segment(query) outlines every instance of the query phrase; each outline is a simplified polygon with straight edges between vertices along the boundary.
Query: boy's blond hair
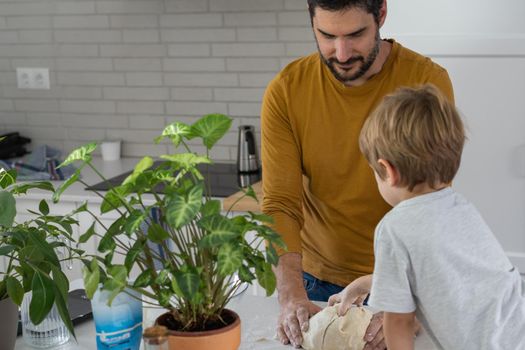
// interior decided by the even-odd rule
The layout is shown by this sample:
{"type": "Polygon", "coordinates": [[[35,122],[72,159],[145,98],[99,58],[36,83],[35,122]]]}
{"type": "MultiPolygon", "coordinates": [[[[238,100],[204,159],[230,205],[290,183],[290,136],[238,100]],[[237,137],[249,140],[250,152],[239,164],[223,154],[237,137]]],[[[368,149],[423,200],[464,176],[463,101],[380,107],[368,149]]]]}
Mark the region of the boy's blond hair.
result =
{"type": "Polygon", "coordinates": [[[391,95],[387,95],[366,121],[360,133],[359,147],[371,166],[382,180],[386,176],[385,169],[378,163],[379,159],[387,160],[397,169],[400,175],[400,186],[406,186],[410,192],[417,184],[426,183],[432,187],[440,183],[451,183],[459,167],[465,138],[464,126],[457,110],[433,85],[425,85],[418,88],[401,88],[391,95]]]}

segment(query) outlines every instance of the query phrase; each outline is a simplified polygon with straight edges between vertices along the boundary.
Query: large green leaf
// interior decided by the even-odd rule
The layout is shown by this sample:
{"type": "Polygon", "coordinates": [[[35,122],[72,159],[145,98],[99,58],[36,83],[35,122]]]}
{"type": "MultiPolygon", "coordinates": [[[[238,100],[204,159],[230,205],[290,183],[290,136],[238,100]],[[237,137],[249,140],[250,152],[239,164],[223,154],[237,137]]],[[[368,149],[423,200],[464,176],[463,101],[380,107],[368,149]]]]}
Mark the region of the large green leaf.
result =
{"type": "Polygon", "coordinates": [[[47,262],[55,266],[60,266],[60,264],[54,248],[50,243],[46,241],[45,237],[37,234],[30,234],[28,237],[28,243],[29,241],[28,247],[35,246],[39,251],[39,253],[43,254],[47,262]]]}
{"type": "Polygon", "coordinates": [[[51,309],[55,300],[54,285],[50,278],[39,271],[35,271],[33,278],[31,287],[32,293],[32,298],[29,307],[29,313],[31,321],[36,325],[40,324],[51,309]]]}
{"type": "Polygon", "coordinates": [[[209,233],[200,240],[199,245],[202,248],[210,247],[220,245],[228,242],[238,236],[239,233],[235,230],[234,224],[227,218],[220,215],[214,215],[202,218],[197,225],[209,233]]]}
{"type": "Polygon", "coordinates": [[[100,206],[100,210],[102,214],[106,213],[110,211],[118,208],[122,206],[123,204],[121,199],[125,193],[126,189],[120,186],[121,187],[116,187],[111,189],[105,194],[104,199],[100,206]]]}
{"type": "Polygon", "coordinates": [[[98,264],[96,259],[93,259],[89,265],[84,266],[82,270],[83,276],[84,285],[87,297],[92,300],[93,296],[97,289],[100,281],[100,272],[98,264]]]}
{"type": "Polygon", "coordinates": [[[242,265],[238,271],[238,274],[239,278],[242,282],[246,282],[251,283],[256,277],[250,270],[250,268],[244,265],[242,265]]]}
{"type": "Polygon", "coordinates": [[[275,290],[276,286],[276,278],[272,270],[271,265],[264,263],[262,267],[256,268],[257,279],[259,283],[266,291],[266,295],[268,296],[272,295],[275,290]]]}
{"type": "Polygon", "coordinates": [[[7,276],[9,277],[6,277],[6,285],[7,293],[14,303],[20,306],[22,302],[24,294],[24,289],[20,282],[15,278],[11,276],[7,276]]]}
{"type": "Polygon", "coordinates": [[[49,214],[49,207],[45,199],[42,199],[39,204],[39,210],[42,215],[44,215],[44,216],[49,214]]]}
{"type": "Polygon", "coordinates": [[[65,190],[80,179],[80,172],[82,168],[83,167],[80,167],[67,179],[57,188],[52,197],[52,201],[55,203],[59,202],[60,197],[65,190]]]}
{"type": "Polygon", "coordinates": [[[67,298],[67,296],[69,289],[69,281],[66,275],[58,268],[52,265],[49,265],[52,272],[52,277],[56,287],[63,297],[63,298],[67,298]]]}
{"type": "Polygon", "coordinates": [[[62,167],[70,164],[76,161],[81,161],[86,162],[91,161],[92,157],[91,158],[91,153],[96,149],[97,145],[95,142],[93,142],[80,147],[72,151],[66,158],[58,167],[62,167]]]}
{"type": "Polygon", "coordinates": [[[16,214],[16,202],[14,196],[10,192],[4,191],[0,191],[0,226],[3,226],[7,228],[11,227],[14,221],[16,214]]]}
{"type": "Polygon", "coordinates": [[[201,137],[205,146],[210,150],[220,138],[221,139],[224,135],[230,128],[232,123],[232,119],[225,115],[221,114],[209,114],[204,116],[196,122],[191,126],[192,133],[193,135],[201,137]]]}
{"type": "Polygon", "coordinates": [[[168,202],[166,215],[168,223],[173,227],[177,229],[183,226],[193,220],[199,211],[202,204],[203,189],[201,185],[196,185],[184,196],[172,196],[168,202]]]}
{"type": "Polygon", "coordinates": [[[109,251],[113,251],[116,247],[117,246],[113,236],[110,232],[106,232],[106,233],[102,238],[99,243],[97,250],[101,253],[107,252],[109,251]]]}
{"type": "Polygon", "coordinates": [[[272,217],[267,215],[261,214],[257,214],[250,211],[249,210],[249,214],[253,221],[254,220],[259,221],[265,223],[273,224],[274,221],[272,217]]]}
{"type": "Polygon", "coordinates": [[[155,139],[155,142],[158,143],[165,137],[169,137],[174,145],[175,147],[179,146],[183,139],[191,136],[191,127],[186,124],[179,122],[175,122],[165,127],[161,135],[155,139]]]}
{"type": "Polygon", "coordinates": [[[226,276],[232,274],[242,266],[243,258],[242,248],[241,248],[230,243],[222,244],[219,249],[218,256],[218,264],[219,274],[222,276],[226,276]]]}

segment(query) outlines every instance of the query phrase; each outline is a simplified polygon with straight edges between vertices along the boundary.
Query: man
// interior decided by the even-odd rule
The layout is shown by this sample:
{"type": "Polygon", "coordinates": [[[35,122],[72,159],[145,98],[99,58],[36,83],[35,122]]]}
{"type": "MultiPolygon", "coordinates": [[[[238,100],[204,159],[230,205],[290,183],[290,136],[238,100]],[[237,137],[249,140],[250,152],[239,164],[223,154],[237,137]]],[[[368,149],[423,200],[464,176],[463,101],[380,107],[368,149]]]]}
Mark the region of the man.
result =
{"type": "MultiPolygon", "coordinates": [[[[415,86],[427,83],[434,84],[453,102],[452,85],[446,71],[429,59],[409,50],[392,40],[381,40],[379,31],[385,20],[387,12],[386,0],[308,0],[308,8],[319,52],[293,62],[277,75],[267,88],[262,107],[262,147],[264,200],[263,211],[275,219],[274,227],[282,236],[288,247],[288,251],[281,251],[280,263],[275,270],[281,310],[277,328],[278,337],[284,343],[299,347],[302,341],[301,330],[307,330],[309,317],[321,309],[309,300],[325,301],[358,277],[371,273],[374,265],[373,248],[373,233],[376,224],[390,208],[381,197],[375,185],[373,173],[358,148],[358,136],[365,119],[384,96],[402,86],[415,86]]],[[[382,331],[382,317],[379,313],[372,320],[366,335],[367,349],[385,349],[382,331]]]]}

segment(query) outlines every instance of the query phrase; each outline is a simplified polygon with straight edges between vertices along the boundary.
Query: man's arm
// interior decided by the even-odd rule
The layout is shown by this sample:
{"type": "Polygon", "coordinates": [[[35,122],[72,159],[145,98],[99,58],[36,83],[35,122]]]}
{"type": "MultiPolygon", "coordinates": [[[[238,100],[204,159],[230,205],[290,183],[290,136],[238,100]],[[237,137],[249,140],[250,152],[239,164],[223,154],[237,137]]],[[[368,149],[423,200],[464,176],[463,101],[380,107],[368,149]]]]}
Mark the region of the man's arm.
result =
{"type": "Polygon", "coordinates": [[[384,315],[384,325],[383,325],[386,341],[387,348],[390,350],[413,350],[414,348],[415,313],[395,313],[385,312],[384,315]]]}
{"type": "Polygon", "coordinates": [[[296,347],[300,347],[303,341],[301,331],[306,331],[308,328],[309,317],[322,309],[309,301],[303,285],[302,270],[302,258],[300,254],[296,253],[286,253],[280,257],[278,266],[274,268],[277,280],[278,298],[281,307],[277,328],[277,334],[280,341],[284,344],[290,343],[296,347]]]}

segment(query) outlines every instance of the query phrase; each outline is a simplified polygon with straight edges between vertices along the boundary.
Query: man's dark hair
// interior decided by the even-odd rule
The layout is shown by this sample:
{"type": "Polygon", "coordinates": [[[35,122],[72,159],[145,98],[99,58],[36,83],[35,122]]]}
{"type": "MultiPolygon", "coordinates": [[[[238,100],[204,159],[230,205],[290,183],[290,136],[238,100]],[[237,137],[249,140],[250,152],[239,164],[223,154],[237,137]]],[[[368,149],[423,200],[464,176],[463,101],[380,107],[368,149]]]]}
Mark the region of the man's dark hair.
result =
{"type": "Polygon", "coordinates": [[[315,15],[315,9],[318,7],[324,10],[332,11],[336,11],[347,10],[356,7],[360,8],[368,13],[372,14],[376,22],[379,23],[379,12],[384,0],[307,0],[309,12],[312,20],[315,15]]]}

